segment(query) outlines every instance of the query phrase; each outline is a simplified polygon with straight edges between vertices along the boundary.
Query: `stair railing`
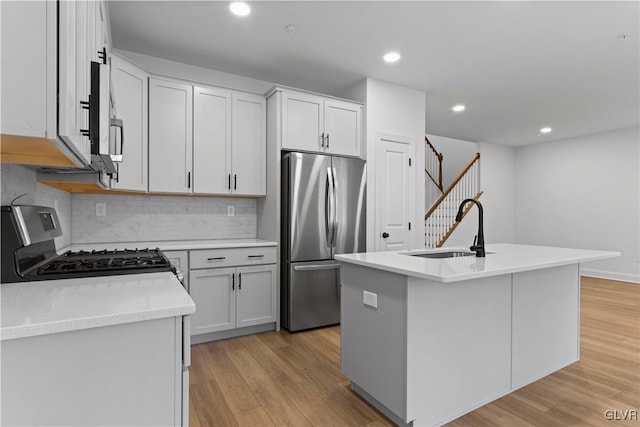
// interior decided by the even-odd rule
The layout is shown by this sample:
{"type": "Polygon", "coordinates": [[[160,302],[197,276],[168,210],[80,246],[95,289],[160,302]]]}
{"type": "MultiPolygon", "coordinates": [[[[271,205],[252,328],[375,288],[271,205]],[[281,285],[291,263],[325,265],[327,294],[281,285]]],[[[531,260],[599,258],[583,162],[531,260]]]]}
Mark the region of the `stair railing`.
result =
{"type": "Polygon", "coordinates": [[[425,141],[428,148],[425,151],[425,171],[427,175],[439,189],[441,193],[443,192],[442,177],[442,165],[443,157],[442,153],[438,152],[425,135],[425,141]]]}
{"type": "MultiPolygon", "coordinates": [[[[461,172],[425,214],[425,247],[441,247],[458,225],[455,221],[455,217],[460,204],[464,199],[469,198],[477,199],[483,194],[480,190],[480,175],[479,162],[480,154],[476,153],[461,172]]],[[[464,212],[465,216],[470,209],[471,203],[464,212]]]]}

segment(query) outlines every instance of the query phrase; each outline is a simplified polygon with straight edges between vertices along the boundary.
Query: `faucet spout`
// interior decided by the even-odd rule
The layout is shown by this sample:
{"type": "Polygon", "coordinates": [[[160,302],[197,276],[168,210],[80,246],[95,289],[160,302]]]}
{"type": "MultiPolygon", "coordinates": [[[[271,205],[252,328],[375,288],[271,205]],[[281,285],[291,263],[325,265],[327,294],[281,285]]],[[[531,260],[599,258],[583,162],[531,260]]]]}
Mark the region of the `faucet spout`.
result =
{"type": "Polygon", "coordinates": [[[455,219],[456,222],[460,222],[462,219],[465,205],[469,202],[475,203],[478,208],[479,213],[478,218],[479,219],[478,232],[472,246],[471,245],[469,249],[476,252],[476,257],[485,257],[485,248],[483,226],[483,209],[482,204],[478,201],[474,199],[469,198],[464,200],[460,205],[455,219]]]}

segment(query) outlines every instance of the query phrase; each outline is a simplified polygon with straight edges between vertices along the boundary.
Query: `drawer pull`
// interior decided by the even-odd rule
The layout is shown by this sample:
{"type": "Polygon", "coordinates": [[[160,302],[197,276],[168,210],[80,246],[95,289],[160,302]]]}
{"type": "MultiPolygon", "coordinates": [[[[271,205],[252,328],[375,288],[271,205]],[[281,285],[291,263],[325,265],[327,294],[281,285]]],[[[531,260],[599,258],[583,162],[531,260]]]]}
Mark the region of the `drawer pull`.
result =
{"type": "Polygon", "coordinates": [[[224,260],[227,258],[225,257],[214,257],[210,258],[207,258],[207,261],[224,260]]]}
{"type": "Polygon", "coordinates": [[[264,258],[265,255],[263,254],[261,255],[248,255],[248,258],[264,258]]]}

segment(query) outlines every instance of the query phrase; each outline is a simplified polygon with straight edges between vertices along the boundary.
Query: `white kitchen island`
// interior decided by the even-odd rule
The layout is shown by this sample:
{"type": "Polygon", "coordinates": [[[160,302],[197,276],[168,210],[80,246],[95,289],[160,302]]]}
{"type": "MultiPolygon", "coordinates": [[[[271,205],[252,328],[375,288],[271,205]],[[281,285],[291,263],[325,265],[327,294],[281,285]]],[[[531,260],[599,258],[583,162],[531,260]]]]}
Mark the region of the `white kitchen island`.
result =
{"type": "Polygon", "coordinates": [[[188,425],[188,403],[190,351],[189,315],[195,312],[195,304],[172,272],[153,273],[11,283],[1,284],[1,389],[1,425],[63,425],[67,426],[114,425],[130,426],[134,425],[173,426],[188,425]]]}
{"type": "MultiPolygon", "coordinates": [[[[341,263],[341,297],[342,371],[352,382],[352,389],[399,425],[428,426],[441,425],[579,360],[580,263],[620,256],[615,252],[610,252],[505,244],[495,244],[486,246],[486,259],[473,256],[433,259],[410,256],[402,252],[383,252],[336,255],[335,259],[341,263]]],[[[409,251],[415,253],[449,251],[444,249],[409,251]]]]}

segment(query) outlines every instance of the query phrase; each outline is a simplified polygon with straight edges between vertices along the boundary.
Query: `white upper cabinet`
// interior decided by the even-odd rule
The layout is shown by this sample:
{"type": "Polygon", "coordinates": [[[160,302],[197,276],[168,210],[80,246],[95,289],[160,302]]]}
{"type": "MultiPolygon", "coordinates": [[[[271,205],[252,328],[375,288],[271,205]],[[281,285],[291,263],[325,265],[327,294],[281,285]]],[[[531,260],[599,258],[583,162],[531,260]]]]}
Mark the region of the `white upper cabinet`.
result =
{"type": "Polygon", "coordinates": [[[192,181],[192,107],[193,92],[191,85],[156,79],[150,79],[149,84],[149,191],[163,193],[191,193],[192,181]]]}
{"type": "Polygon", "coordinates": [[[325,100],[324,109],[324,125],[325,137],[324,144],[326,151],[333,154],[349,156],[359,156],[361,151],[360,149],[362,138],[362,106],[355,104],[342,101],[332,100],[325,100]]]}
{"type": "MultiPolygon", "coordinates": [[[[11,148],[18,157],[23,156],[25,160],[16,163],[70,166],[53,159],[56,153],[49,151],[43,140],[48,140],[75,166],[88,166],[91,162],[91,143],[88,138],[89,124],[88,100],[91,89],[91,61],[97,61],[106,56],[108,27],[105,4],[101,1],[79,0],[75,1],[64,1],[2,2],[2,134],[11,142],[21,141],[25,151],[15,144],[11,148]],[[104,55],[98,55],[98,50],[102,51],[104,55]]],[[[107,99],[99,99],[99,103],[106,104],[107,99]]]]}
{"type": "Polygon", "coordinates": [[[58,131],[63,140],[68,144],[77,148],[85,162],[89,163],[90,155],[90,143],[87,135],[89,118],[88,106],[90,87],[89,83],[90,75],[90,64],[87,57],[88,49],[86,44],[87,18],[87,2],[62,2],[59,9],[59,72],[59,92],[58,131]]]}
{"type": "Polygon", "coordinates": [[[233,185],[231,189],[232,194],[261,196],[266,194],[266,101],[263,96],[239,93],[233,93],[232,98],[232,133],[231,156],[231,169],[233,176],[233,185]]]}
{"type": "Polygon", "coordinates": [[[225,89],[213,88],[194,87],[193,150],[194,193],[203,194],[229,193],[231,186],[231,91],[225,89]]]}
{"type": "Polygon", "coordinates": [[[117,117],[121,119],[123,123],[122,140],[116,129],[112,127],[112,137],[116,139],[119,151],[122,147],[123,161],[116,164],[117,172],[111,182],[111,189],[146,192],[148,188],[147,182],[148,168],[148,72],[115,55],[111,58],[111,74],[117,117]]]}
{"type": "Polygon", "coordinates": [[[150,79],[149,100],[149,192],[156,192],[258,196],[266,195],[266,101],[264,96],[237,92],[222,88],[193,86],[178,82],[150,79]],[[185,185],[180,187],[175,181],[186,175],[185,185]],[[191,92],[193,97],[192,110],[190,97],[191,92]]]}
{"type": "MultiPolygon", "coordinates": [[[[0,5],[1,10],[0,17],[2,71],[1,76],[1,97],[2,101],[1,116],[2,135],[16,135],[52,139],[56,138],[56,114],[55,103],[57,95],[50,85],[55,85],[56,77],[56,28],[50,26],[56,22],[56,4],[52,2],[2,2],[0,5]]],[[[66,44],[61,42],[60,48],[64,49],[66,44]]]]}
{"type": "Polygon", "coordinates": [[[363,108],[360,104],[326,98],[312,94],[284,91],[281,98],[282,118],[282,149],[289,150],[298,150],[359,157],[361,152],[363,108]]]}
{"type": "Polygon", "coordinates": [[[322,135],[323,131],[323,107],[324,99],[320,97],[303,93],[282,92],[282,149],[310,151],[323,151],[322,135]]]}

